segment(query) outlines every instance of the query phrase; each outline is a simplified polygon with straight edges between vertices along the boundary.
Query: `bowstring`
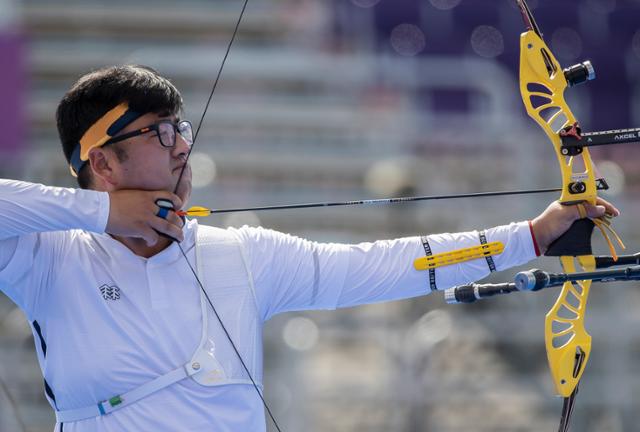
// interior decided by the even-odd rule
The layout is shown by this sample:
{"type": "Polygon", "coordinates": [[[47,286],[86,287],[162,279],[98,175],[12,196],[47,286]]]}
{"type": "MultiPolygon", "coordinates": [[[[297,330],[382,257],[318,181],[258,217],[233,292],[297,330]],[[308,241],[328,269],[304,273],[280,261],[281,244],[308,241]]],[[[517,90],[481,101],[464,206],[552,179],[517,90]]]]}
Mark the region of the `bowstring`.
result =
{"type": "MultiPolygon", "coordinates": [[[[187,256],[181,244],[176,242],[178,247],[197,283],[199,287],[232,347],[251,382],[263,405],[278,432],[282,432],[271,410],[251,373],[218,312],[205,289],[196,271],[187,256]]],[[[176,195],[197,139],[212,101],[232,46],[236,38],[241,22],[246,10],[248,0],[244,0],[241,11],[235,25],[233,33],[229,42],[227,45],[224,56],[211,89],[204,109],[199,121],[190,147],[181,170],[174,191],[176,195]]]]}

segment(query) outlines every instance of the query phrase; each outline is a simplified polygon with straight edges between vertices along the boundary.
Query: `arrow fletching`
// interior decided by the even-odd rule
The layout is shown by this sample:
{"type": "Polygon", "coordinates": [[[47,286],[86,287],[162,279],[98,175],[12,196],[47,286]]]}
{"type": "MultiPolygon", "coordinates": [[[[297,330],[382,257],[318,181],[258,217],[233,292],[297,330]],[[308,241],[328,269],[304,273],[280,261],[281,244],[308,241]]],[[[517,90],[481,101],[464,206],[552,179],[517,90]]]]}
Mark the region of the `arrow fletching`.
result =
{"type": "Polygon", "coordinates": [[[212,212],[210,209],[203,207],[198,206],[194,206],[185,211],[178,211],[175,213],[179,216],[183,216],[204,217],[209,216],[212,212]]]}

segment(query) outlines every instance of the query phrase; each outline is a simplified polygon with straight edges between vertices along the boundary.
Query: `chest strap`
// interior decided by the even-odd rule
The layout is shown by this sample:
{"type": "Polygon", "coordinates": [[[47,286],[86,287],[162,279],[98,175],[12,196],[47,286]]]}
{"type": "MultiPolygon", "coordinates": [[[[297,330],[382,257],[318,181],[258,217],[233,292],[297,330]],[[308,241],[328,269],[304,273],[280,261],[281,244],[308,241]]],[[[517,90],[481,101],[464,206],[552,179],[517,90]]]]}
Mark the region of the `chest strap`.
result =
{"type": "Polygon", "coordinates": [[[203,371],[199,364],[190,362],[139,387],[129,392],[112,397],[95,405],[70,410],[56,411],[56,418],[58,423],[72,422],[102,416],[132,404],[158,391],[186,378],[194,375],[203,371]]]}

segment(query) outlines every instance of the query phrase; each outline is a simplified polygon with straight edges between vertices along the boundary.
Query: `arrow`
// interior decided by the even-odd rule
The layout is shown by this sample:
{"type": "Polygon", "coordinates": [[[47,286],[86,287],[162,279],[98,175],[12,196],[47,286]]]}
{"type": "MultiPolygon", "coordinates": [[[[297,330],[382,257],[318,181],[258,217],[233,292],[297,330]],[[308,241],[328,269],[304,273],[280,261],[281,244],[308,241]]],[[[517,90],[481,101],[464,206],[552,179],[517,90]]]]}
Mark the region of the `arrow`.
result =
{"type": "Polygon", "coordinates": [[[239,212],[296,209],[326,207],[367,205],[393,204],[420,201],[473,198],[514,195],[539,194],[560,192],[563,189],[557,188],[548,188],[546,189],[535,189],[525,190],[503,191],[485,192],[462,194],[438,195],[410,197],[402,197],[362,200],[327,202],[303,203],[298,204],[276,205],[239,208],[217,209],[211,209],[200,206],[194,206],[185,211],[176,211],[177,215],[182,216],[203,217],[210,216],[211,214],[239,212]]]}

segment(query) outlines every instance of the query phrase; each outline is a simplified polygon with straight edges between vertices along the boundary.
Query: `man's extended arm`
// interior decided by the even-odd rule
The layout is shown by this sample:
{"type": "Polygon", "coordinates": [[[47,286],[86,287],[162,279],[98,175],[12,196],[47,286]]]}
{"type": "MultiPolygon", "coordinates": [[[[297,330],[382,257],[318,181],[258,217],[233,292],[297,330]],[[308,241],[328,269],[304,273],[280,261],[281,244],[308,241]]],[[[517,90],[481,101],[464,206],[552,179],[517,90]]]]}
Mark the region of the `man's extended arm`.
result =
{"type": "MultiPolygon", "coordinates": [[[[433,272],[415,270],[412,262],[430,252],[435,254],[478,245],[483,241],[478,231],[379,241],[354,245],[319,243],[265,229],[245,227],[235,231],[245,246],[256,285],[256,299],[264,319],[284,311],[311,309],[329,309],[411,297],[428,293],[434,289],[442,290],[452,286],[478,280],[486,276],[493,268],[485,259],[481,259],[438,269],[433,272]]],[[[550,242],[562,234],[580,216],[576,208],[554,203],[530,223],[525,222],[487,229],[484,235],[486,242],[501,241],[505,247],[504,252],[492,258],[494,269],[498,271],[527,262],[545,251],[550,242]],[[539,247],[536,251],[534,237],[539,247]]],[[[590,218],[607,212],[615,216],[619,211],[602,199],[597,206],[584,205],[590,218]]]]}
{"type": "Polygon", "coordinates": [[[276,314],[288,311],[312,309],[330,309],[413,297],[426,294],[436,289],[444,289],[453,285],[481,279],[491,271],[491,265],[497,271],[529,261],[536,256],[529,224],[525,222],[489,229],[483,232],[470,232],[413,237],[356,244],[320,243],[265,229],[244,227],[234,231],[244,246],[254,280],[258,307],[265,320],[276,314]],[[428,249],[434,254],[478,245],[484,240],[488,242],[499,241],[505,245],[505,253],[493,257],[492,265],[483,259],[437,269],[432,276],[429,271],[419,271],[414,268],[413,261],[426,255],[428,249]]]}

